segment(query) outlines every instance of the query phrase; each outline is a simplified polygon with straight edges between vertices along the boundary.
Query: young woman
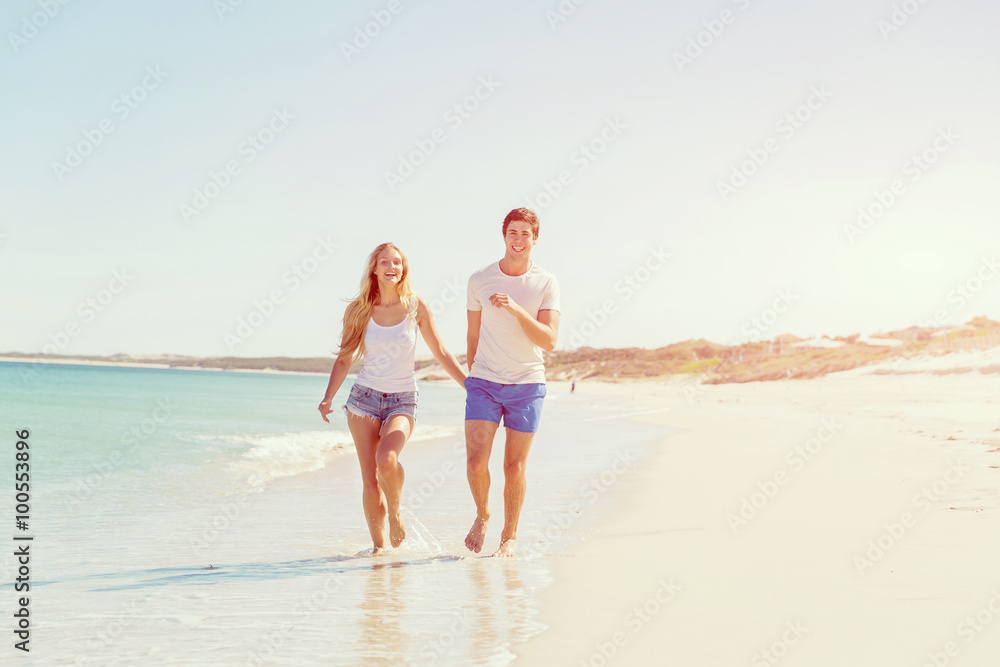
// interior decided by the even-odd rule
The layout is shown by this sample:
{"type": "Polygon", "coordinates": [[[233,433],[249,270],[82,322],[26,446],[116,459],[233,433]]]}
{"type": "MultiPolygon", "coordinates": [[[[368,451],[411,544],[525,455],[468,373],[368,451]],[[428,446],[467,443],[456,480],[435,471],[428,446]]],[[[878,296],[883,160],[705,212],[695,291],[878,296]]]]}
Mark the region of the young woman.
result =
{"type": "Polygon", "coordinates": [[[414,355],[417,327],[434,357],[448,374],[463,386],[467,375],[453,354],[441,343],[429,306],[411,290],[408,260],[394,243],[382,243],[370,254],[358,295],[346,309],[341,343],[324,398],[318,407],[323,419],[329,423],[328,415],[332,412],[332,401],[356,359],[363,358],[363,366],[356,379],[344,409],[360,462],[363,484],[363,506],[376,555],[384,549],[383,525],[388,517],[390,543],[397,548],[406,536],[400,508],[404,471],[398,461],[399,454],[414,428],[418,393],[414,373],[414,355]]]}

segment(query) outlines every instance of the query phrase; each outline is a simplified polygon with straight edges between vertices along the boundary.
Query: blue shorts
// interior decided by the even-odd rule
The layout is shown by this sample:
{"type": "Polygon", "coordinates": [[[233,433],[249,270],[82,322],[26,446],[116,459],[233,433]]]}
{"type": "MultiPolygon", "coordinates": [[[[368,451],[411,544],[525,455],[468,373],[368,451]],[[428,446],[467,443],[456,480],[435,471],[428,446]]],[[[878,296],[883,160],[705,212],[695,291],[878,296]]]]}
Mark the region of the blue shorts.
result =
{"type": "Polygon", "coordinates": [[[519,384],[502,384],[468,376],[464,384],[467,391],[465,419],[490,421],[499,424],[502,416],[504,426],[512,430],[525,433],[536,433],[539,425],[543,399],[547,393],[545,383],[519,384]]]}
{"type": "Polygon", "coordinates": [[[385,423],[393,416],[401,414],[411,416],[415,421],[418,391],[391,393],[384,393],[355,383],[352,387],[347,402],[344,406],[345,413],[365,417],[385,423]]]}

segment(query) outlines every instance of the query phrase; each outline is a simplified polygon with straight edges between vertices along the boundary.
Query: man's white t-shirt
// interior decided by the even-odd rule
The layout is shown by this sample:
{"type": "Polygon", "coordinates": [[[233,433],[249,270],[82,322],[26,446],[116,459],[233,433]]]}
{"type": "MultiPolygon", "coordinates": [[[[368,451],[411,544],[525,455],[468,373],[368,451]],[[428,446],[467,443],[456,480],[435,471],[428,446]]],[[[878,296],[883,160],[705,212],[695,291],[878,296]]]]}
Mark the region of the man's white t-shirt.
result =
{"type": "Polygon", "coordinates": [[[491,304],[488,297],[503,292],[535,318],[541,310],[549,309],[558,311],[560,307],[560,295],[558,283],[553,275],[533,263],[525,274],[518,276],[505,275],[499,268],[499,262],[495,262],[472,274],[468,282],[467,309],[471,311],[482,311],[478,346],[469,376],[503,384],[516,384],[545,383],[542,349],[531,342],[514,315],[491,304]]]}

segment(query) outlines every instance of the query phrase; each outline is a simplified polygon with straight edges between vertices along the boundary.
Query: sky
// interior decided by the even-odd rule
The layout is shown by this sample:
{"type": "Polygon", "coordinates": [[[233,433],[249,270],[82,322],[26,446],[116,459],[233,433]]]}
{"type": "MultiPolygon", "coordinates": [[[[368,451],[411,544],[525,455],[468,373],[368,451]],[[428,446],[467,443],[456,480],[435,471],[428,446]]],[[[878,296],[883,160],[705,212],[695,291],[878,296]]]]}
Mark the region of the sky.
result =
{"type": "Polygon", "coordinates": [[[869,334],[920,324],[959,324],[981,314],[1000,321],[1000,125],[1000,60],[994,41],[1000,6],[985,0],[803,2],[794,0],[466,2],[444,0],[266,3],[253,0],[180,0],[158,3],[10,0],[0,10],[0,212],[0,353],[326,356],[336,349],[344,306],[356,294],[367,254],[382,241],[393,241],[408,255],[415,289],[430,303],[445,345],[461,354],[465,346],[464,290],[469,274],[503,256],[501,221],[512,207],[531,206],[542,222],[532,259],[557,277],[562,293],[560,347],[657,347],[697,337],[728,345],[792,332],[798,336],[869,334]]]}

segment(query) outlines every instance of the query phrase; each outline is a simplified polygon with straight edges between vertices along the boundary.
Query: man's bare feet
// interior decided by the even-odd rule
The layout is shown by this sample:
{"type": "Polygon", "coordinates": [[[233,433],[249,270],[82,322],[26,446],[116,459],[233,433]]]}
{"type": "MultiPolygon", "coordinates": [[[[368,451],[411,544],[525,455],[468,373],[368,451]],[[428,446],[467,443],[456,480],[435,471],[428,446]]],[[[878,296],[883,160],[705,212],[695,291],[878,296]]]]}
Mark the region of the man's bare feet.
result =
{"type": "Polygon", "coordinates": [[[379,547],[373,547],[372,551],[372,555],[375,556],[382,555],[386,553],[386,549],[383,547],[377,546],[379,547]]]}
{"type": "Polygon", "coordinates": [[[399,547],[406,537],[406,531],[402,519],[401,514],[389,515],[389,530],[390,542],[394,548],[399,547]]]}
{"type": "Polygon", "coordinates": [[[468,549],[476,553],[480,552],[484,543],[487,529],[488,519],[479,518],[477,517],[465,540],[465,544],[468,549]]]}
{"type": "Polygon", "coordinates": [[[491,556],[496,558],[511,557],[515,556],[516,539],[508,539],[502,541],[497,551],[491,556]]]}

